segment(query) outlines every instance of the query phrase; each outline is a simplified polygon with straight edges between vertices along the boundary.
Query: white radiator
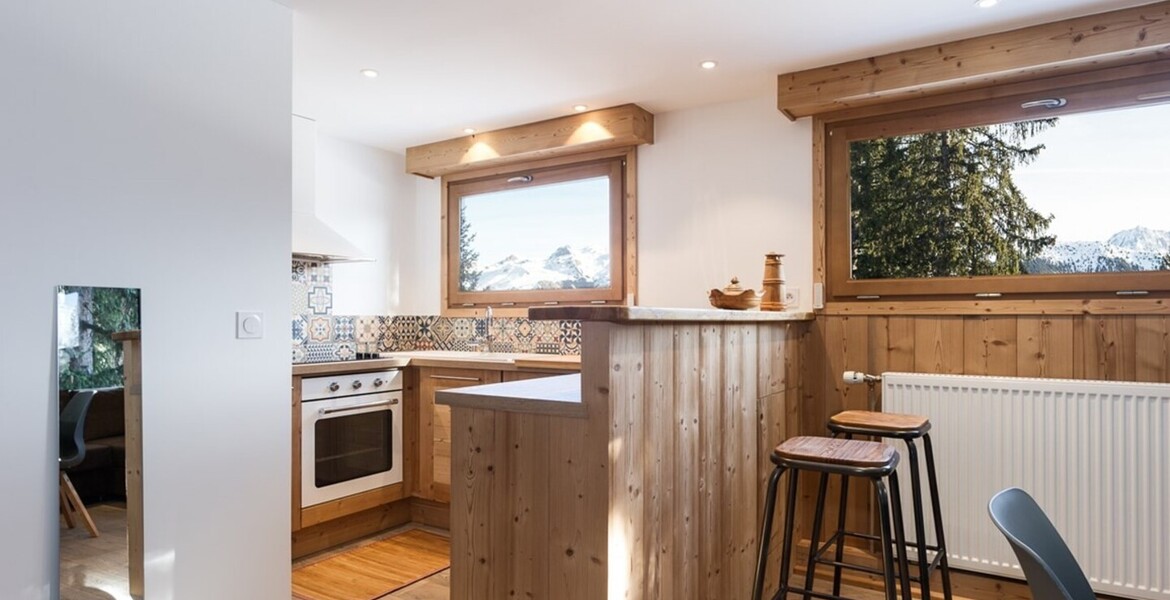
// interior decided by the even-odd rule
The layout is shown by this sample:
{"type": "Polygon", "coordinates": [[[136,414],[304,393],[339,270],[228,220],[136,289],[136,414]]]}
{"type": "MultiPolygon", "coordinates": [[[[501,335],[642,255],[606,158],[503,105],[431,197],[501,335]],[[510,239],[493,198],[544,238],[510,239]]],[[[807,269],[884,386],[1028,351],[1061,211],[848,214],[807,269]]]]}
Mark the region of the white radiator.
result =
{"type": "MultiPolygon", "coordinates": [[[[884,373],[882,403],[885,412],[921,414],[930,418],[948,551],[952,567],[1023,579],[1010,547],[991,521],[986,510],[989,499],[1000,489],[1018,485],[1036,498],[1069,545],[1096,591],[1122,597],[1170,600],[1170,384],[894,373],[884,373]]],[[[900,469],[905,515],[910,515],[905,456],[900,469]]],[[[928,530],[934,531],[927,503],[928,530]]]]}

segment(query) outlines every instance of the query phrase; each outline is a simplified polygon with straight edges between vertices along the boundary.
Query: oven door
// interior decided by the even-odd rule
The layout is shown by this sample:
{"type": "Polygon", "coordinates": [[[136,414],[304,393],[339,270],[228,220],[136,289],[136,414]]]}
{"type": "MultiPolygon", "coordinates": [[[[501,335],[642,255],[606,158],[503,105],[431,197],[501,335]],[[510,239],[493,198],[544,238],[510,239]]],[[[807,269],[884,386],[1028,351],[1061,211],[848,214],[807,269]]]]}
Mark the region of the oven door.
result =
{"type": "Polygon", "coordinates": [[[302,508],[401,482],[403,477],[402,444],[402,391],[380,393],[302,402],[302,495],[302,508]]]}

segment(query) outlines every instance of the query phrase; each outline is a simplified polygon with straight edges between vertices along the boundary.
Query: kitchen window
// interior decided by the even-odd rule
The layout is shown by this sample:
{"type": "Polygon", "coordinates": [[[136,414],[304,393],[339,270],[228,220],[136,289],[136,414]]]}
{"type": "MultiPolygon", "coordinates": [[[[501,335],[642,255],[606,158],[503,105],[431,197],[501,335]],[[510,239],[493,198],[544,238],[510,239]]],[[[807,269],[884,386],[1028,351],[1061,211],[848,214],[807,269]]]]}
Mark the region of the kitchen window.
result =
{"type": "Polygon", "coordinates": [[[1165,183],[1170,177],[1170,87],[1163,74],[1117,80],[1109,71],[1082,77],[1085,84],[1016,94],[1011,87],[991,88],[982,99],[913,110],[893,104],[880,115],[842,120],[825,117],[826,261],[830,298],[837,300],[878,297],[1006,297],[1150,295],[1170,291],[1170,193],[1165,183]]]}
{"type": "Polygon", "coordinates": [[[633,257],[626,226],[630,212],[627,173],[633,150],[565,163],[531,163],[502,172],[445,179],[445,285],[448,308],[470,308],[486,306],[523,306],[559,303],[623,303],[628,292],[626,272],[633,257]]]}

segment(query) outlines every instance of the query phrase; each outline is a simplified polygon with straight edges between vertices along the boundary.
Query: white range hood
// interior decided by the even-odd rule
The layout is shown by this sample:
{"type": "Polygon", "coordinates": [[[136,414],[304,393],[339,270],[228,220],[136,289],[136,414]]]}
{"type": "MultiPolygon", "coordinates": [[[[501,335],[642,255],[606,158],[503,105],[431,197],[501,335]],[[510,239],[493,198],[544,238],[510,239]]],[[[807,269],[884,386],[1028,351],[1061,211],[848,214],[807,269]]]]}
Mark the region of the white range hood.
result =
{"type": "Polygon", "coordinates": [[[314,120],[294,114],[292,118],[292,258],[317,262],[362,262],[374,260],[354,244],[318,218],[315,213],[316,126],[314,120]]]}

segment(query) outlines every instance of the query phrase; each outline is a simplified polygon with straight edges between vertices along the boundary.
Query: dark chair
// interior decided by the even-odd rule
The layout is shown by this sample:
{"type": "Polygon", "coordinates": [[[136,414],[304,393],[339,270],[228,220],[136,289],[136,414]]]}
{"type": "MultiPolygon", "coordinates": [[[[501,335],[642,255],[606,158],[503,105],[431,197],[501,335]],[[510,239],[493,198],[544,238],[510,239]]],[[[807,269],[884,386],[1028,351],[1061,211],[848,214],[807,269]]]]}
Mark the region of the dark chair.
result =
{"type": "Polygon", "coordinates": [[[60,415],[59,445],[60,449],[59,460],[60,493],[61,510],[69,527],[74,528],[74,516],[80,516],[92,537],[99,536],[95,523],[85,507],[65,470],[81,463],[85,459],[84,423],[96,391],[92,390],[82,390],[72,396],[60,415]]]}
{"type": "Polygon", "coordinates": [[[1020,563],[1033,597],[1048,600],[1095,600],[1095,595],[1087,579],[1063,539],[1043,511],[1029,494],[1018,488],[1008,488],[996,494],[989,503],[989,512],[994,523],[1006,537],[1020,563]]]}

